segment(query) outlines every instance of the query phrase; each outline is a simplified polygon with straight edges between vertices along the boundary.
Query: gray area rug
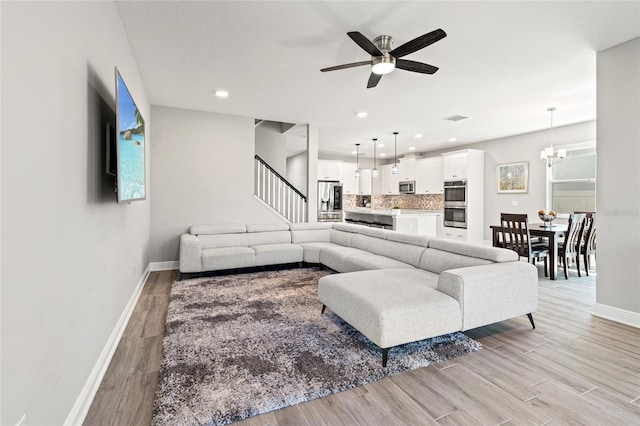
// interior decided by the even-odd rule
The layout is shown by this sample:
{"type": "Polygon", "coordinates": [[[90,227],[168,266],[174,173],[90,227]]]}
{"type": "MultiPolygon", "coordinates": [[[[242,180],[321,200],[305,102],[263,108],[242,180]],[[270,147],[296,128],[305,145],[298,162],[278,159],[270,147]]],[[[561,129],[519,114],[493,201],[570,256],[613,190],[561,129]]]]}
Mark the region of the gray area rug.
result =
{"type": "Polygon", "coordinates": [[[328,310],[321,316],[321,305],[317,298],[317,280],[330,272],[316,268],[301,268],[194,279],[173,283],[167,317],[159,384],[156,392],[153,425],[214,425],[225,424],[376,381],[386,376],[449,359],[480,349],[480,344],[461,333],[457,333],[391,348],[387,368],[382,368],[380,348],[328,310]]]}

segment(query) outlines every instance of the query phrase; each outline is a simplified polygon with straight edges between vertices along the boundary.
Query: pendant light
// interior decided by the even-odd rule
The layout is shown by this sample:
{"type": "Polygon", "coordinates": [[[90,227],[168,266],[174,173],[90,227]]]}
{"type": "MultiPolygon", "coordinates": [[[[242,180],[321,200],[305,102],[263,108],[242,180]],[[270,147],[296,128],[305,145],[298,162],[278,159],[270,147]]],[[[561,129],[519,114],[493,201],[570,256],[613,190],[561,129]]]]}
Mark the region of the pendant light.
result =
{"type": "Polygon", "coordinates": [[[398,132],[394,132],[394,164],[391,169],[391,173],[394,174],[399,174],[399,168],[397,162],[397,138],[398,132]]]}
{"type": "Polygon", "coordinates": [[[550,112],[551,120],[550,125],[551,143],[550,147],[548,147],[541,151],[540,156],[541,159],[545,160],[547,167],[549,167],[565,158],[567,153],[565,149],[558,149],[557,152],[554,152],[553,145],[553,113],[556,109],[555,107],[551,107],[546,110],[550,112]],[[553,157],[555,153],[556,157],[553,157]],[[556,160],[554,163],[554,159],[556,160]]]}
{"type": "Polygon", "coordinates": [[[360,177],[359,164],[359,148],[360,144],[358,143],[356,143],[356,170],[354,174],[355,179],[360,177]]]}
{"type": "Polygon", "coordinates": [[[372,178],[373,177],[377,177],[379,172],[376,166],[376,152],[377,138],[373,138],[374,148],[374,163],[373,168],[371,171],[372,178]]]}

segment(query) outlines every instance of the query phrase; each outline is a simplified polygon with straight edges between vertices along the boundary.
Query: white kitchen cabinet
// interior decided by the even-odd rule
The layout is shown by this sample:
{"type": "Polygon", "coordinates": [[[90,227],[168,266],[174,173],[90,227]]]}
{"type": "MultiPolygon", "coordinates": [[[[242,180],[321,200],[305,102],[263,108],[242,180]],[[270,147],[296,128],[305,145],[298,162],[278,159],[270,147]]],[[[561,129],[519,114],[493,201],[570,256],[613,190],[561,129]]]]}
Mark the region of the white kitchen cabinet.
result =
{"type": "Polygon", "coordinates": [[[442,237],[459,241],[467,241],[467,229],[462,228],[444,227],[444,229],[442,237]]]}
{"type": "Polygon", "coordinates": [[[443,154],[443,170],[444,180],[452,180],[467,179],[468,174],[467,171],[468,153],[457,153],[455,154],[443,154]]]}
{"type": "Polygon", "coordinates": [[[372,195],[372,182],[371,169],[360,169],[359,187],[358,192],[359,195],[372,195]]]}
{"type": "Polygon", "coordinates": [[[330,180],[339,181],[339,166],[340,162],[333,161],[327,160],[318,160],[317,173],[317,180],[330,180]]]}
{"type": "Polygon", "coordinates": [[[439,237],[443,238],[445,233],[444,220],[444,216],[443,214],[439,214],[437,215],[436,216],[436,236],[439,237]]]}
{"type": "Polygon", "coordinates": [[[398,181],[414,181],[417,179],[416,172],[416,158],[411,158],[405,159],[401,158],[399,162],[399,170],[398,181]]]}
{"type": "Polygon", "coordinates": [[[392,174],[391,171],[393,164],[388,164],[380,167],[381,189],[381,195],[399,194],[399,190],[400,174],[392,174]]]}
{"type": "Polygon", "coordinates": [[[338,171],[339,169],[339,176],[338,180],[342,183],[343,187],[343,194],[347,194],[354,195],[358,194],[359,188],[359,179],[355,177],[356,163],[344,162],[339,164],[338,171]]]}
{"type": "Polygon", "coordinates": [[[431,157],[429,158],[421,159],[416,161],[416,194],[443,194],[443,159],[440,157],[431,157]]]}

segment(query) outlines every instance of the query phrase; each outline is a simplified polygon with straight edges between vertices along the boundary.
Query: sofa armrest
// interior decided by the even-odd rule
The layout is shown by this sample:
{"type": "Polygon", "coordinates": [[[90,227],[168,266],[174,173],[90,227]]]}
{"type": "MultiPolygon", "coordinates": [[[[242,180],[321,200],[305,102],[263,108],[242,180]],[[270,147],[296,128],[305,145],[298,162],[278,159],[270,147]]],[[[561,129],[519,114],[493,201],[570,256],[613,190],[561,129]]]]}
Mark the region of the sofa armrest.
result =
{"type": "Polygon", "coordinates": [[[179,265],[180,272],[185,273],[202,272],[201,251],[201,243],[197,236],[189,234],[182,234],[180,238],[180,248],[179,265]]]}
{"type": "Polygon", "coordinates": [[[535,266],[526,262],[514,261],[447,270],[441,273],[437,285],[438,290],[456,299],[460,304],[463,320],[463,326],[462,331],[535,312],[538,306],[538,271],[535,266]]]}

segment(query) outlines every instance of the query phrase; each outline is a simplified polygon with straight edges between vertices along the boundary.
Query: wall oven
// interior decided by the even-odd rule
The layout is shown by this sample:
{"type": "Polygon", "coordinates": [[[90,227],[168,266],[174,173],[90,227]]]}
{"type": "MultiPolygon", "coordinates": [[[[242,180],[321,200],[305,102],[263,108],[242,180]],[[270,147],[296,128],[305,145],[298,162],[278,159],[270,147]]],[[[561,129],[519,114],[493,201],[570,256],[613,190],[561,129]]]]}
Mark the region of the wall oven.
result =
{"type": "Polygon", "coordinates": [[[467,180],[453,180],[451,181],[444,181],[444,201],[445,207],[465,207],[467,204],[467,180]]]}
{"type": "Polygon", "coordinates": [[[462,228],[467,229],[467,211],[466,207],[447,207],[445,204],[444,211],[444,226],[447,227],[462,228]]]}

